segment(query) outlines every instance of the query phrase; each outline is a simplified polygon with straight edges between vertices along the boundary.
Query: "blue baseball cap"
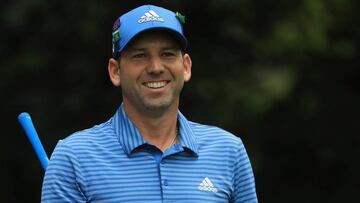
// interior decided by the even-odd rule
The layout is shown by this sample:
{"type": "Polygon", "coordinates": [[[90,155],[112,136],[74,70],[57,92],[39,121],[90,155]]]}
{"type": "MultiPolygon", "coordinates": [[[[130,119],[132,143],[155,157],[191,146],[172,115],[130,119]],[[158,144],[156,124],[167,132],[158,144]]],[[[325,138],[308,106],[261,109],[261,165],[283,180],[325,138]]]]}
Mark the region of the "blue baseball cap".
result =
{"type": "Polygon", "coordinates": [[[113,26],[112,33],[112,55],[114,59],[119,53],[121,53],[131,40],[142,32],[154,29],[163,29],[168,31],[178,38],[182,48],[185,49],[187,45],[187,40],[185,36],[184,36],[182,24],[185,23],[185,17],[179,13],[175,13],[167,9],[160,7],[152,5],[143,5],[132,10],[124,14],[118,18],[115,22],[113,26]]]}

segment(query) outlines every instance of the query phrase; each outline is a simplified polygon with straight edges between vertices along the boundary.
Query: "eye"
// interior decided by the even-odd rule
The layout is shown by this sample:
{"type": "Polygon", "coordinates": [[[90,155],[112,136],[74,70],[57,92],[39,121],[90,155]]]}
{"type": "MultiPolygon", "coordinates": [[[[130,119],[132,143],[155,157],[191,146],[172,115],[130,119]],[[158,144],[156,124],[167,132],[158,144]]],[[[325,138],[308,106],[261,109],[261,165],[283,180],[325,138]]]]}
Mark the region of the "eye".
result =
{"type": "Polygon", "coordinates": [[[176,53],[172,51],[164,51],[164,53],[163,51],[161,55],[164,57],[169,57],[176,56],[176,53]]]}
{"type": "Polygon", "coordinates": [[[132,58],[137,58],[135,59],[144,58],[146,56],[145,53],[134,53],[133,55],[132,53],[132,58]]]}

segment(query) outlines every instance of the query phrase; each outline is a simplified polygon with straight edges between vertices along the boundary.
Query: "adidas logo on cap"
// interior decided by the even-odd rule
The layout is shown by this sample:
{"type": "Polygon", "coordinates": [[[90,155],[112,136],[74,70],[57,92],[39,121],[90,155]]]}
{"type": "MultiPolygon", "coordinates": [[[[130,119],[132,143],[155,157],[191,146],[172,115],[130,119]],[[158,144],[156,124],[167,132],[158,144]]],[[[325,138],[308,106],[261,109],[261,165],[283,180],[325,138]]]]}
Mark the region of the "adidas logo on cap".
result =
{"type": "Polygon", "coordinates": [[[141,17],[138,21],[138,23],[143,23],[151,21],[157,21],[164,22],[164,19],[160,17],[157,13],[152,10],[147,11],[149,12],[144,12],[146,13],[142,16],[141,17]]]}

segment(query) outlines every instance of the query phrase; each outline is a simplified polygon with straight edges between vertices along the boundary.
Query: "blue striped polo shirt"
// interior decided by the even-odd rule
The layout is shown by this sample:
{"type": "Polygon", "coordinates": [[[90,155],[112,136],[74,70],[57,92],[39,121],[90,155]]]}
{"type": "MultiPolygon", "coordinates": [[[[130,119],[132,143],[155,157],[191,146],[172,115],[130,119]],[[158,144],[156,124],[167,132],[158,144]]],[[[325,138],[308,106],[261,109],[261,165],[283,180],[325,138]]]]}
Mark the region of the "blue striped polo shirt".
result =
{"type": "Polygon", "coordinates": [[[257,199],[253,174],[250,162],[243,144],[239,138],[226,131],[216,127],[204,125],[188,121],[179,111],[178,115],[179,133],[178,142],[163,153],[153,145],[144,140],[138,130],[127,116],[122,104],[115,115],[106,122],[88,129],[77,132],[66,138],[59,141],[51,157],[44,179],[42,190],[42,202],[61,203],[68,202],[117,203],[124,202],[149,203],[171,202],[208,203],[217,202],[256,203],[257,199]]]}

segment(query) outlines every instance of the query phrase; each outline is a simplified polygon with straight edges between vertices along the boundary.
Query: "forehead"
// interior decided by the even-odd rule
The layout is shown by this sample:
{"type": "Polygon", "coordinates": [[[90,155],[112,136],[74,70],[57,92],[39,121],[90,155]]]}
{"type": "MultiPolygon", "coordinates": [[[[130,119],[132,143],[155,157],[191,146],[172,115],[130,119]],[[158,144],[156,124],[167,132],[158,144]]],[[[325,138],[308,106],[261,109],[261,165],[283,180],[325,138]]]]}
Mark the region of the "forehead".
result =
{"type": "Polygon", "coordinates": [[[175,35],[175,34],[168,32],[170,31],[158,30],[149,30],[151,31],[146,31],[140,34],[133,39],[127,46],[124,50],[125,51],[129,49],[146,48],[146,46],[155,45],[161,46],[165,46],[171,48],[180,49],[180,43],[175,35]]]}

